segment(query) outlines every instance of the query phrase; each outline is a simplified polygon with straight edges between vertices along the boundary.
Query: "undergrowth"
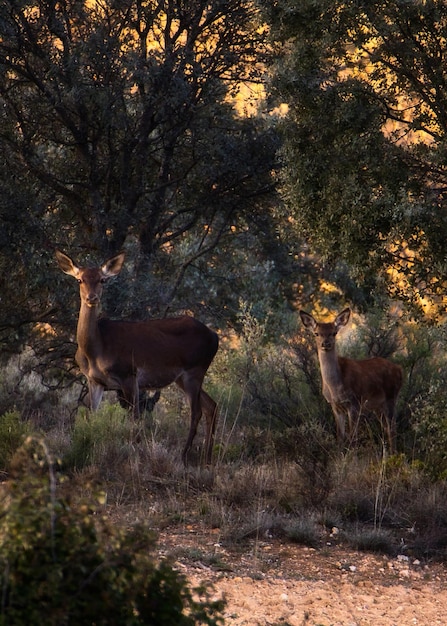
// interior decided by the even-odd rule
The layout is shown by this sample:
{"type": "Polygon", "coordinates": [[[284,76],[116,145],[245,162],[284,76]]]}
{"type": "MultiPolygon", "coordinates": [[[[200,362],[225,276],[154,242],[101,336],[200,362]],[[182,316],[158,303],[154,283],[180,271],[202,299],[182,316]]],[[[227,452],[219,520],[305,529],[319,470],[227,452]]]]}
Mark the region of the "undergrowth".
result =
{"type": "MultiPolygon", "coordinates": [[[[104,492],[105,500],[117,519],[123,514],[127,522],[131,509],[136,510],[135,519],[149,515],[154,529],[174,524],[198,524],[218,529],[221,540],[233,545],[257,537],[278,537],[313,547],[323,546],[334,527],[337,539],[357,549],[394,553],[401,551],[424,557],[444,559],[447,555],[447,542],[443,541],[447,532],[447,486],[444,480],[433,481],[420,464],[409,461],[404,454],[388,456],[384,450],[353,449],[341,452],[325,435],[321,440],[315,434],[310,436],[308,448],[301,428],[287,430],[283,437],[290,443],[286,446],[279,432],[262,433],[262,442],[255,444],[251,427],[233,429],[230,438],[225,432],[226,448],[233,437],[240,445],[238,455],[227,457],[221,453],[222,441],[216,441],[216,463],[210,468],[200,466],[200,450],[194,463],[185,468],[181,462],[182,441],[177,432],[161,439],[157,423],[164,415],[165,407],[159,406],[150,420],[133,421],[122,407],[105,404],[97,413],[79,410],[69,436],[56,445],[62,468],[72,476],[73,497],[90,497],[99,485],[104,492]],[[249,437],[253,446],[242,446],[249,437]],[[295,440],[298,444],[295,451],[290,444],[295,440]]],[[[16,436],[3,439],[4,446],[9,441],[9,454],[4,455],[6,476],[10,473],[13,455],[33,426],[29,423],[21,423],[18,415],[6,414],[0,423],[5,429],[10,421],[16,436]]],[[[197,437],[196,448],[201,447],[205,435],[202,431],[197,437]]],[[[49,432],[46,445],[52,445],[55,437],[49,432]]],[[[171,419],[172,428],[177,429],[177,419],[171,419]]],[[[163,428],[168,429],[169,418],[163,428]]]]}
{"type": "MultiPolygon", "coordinates": [[[[103,486],[108,506],[128,520],[134,510],[150,516],[156,529],[171,524],[199,524],[219,529],[219,536],[230,544],[256,537],[280,537],[314,546],[323,545],[329,536],[362,549],[404,552],[431,558],[447,559],[447,458],[446,454],[445,351],[432,349],[443,341],[440,333],[429,337],[428,348],[424,348],[425,335],[410,325],[404,329],[407,351],[402,350],[399,359],[407,373],[398,409],[398,453],[390,456],[378,433],[365,426],[354,445],[342,448],[336,443],[332,413],[323,399],[313,348],[302,335],[287,344],[273,346],[268,340],[268,329],[247,314],[237,348],[220,350],[206,379],[206,389],[219,403],[213,468],[202,467],[205,424],[201,423],[185,469],[181,461],[181,452],[189,430],[189,410],[182,394],[175,388],[165,389],[151,411],[136,422],[116,404],[112,393],[95,414],[81,408],[70,420],[68,408],[62,402],[43,402],[41,387],[33,413],[32,389],[24,394],[28,406],[9,407],[6,392],[17,377],[11,374],[0,376],[0,406],[8,406],[0,420],[0,469],[8,477],[12,455],[28,433],[42,432],[47,445],[73,479],[72,486],[83,496],[89,496],[90,482],[103,486]]],[[[16,388],[14,400],[21,398],[16,388]]]]}

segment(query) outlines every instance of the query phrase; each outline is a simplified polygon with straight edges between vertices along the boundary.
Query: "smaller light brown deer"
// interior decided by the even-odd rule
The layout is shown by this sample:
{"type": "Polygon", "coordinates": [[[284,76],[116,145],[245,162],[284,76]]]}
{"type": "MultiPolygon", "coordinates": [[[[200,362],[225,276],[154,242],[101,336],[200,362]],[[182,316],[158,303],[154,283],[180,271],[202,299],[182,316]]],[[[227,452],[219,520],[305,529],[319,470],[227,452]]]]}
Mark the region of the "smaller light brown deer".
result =
{"type": "Polygon", "coordinates": [[[331,406],[335,419],[338,440],[342,442],[348,438],[353,438],[360,417],[372,413],[376,414],[380,420],[390,451],[394,451],[396,432],[395,405],[403,380],[403,372],[400,366],[386,359],[379,357],[357,360],[337,356],[336,345],[337,332],[349,322],[351,312],[347,307],[330,323],[321,323],[316,321],[313,316],[300,310],[300,317],[305,327],[312,330],[315,336],[322,380],[322,393],[331,406]],[[346,418],[348,423],[346,428],[346,418]]]}

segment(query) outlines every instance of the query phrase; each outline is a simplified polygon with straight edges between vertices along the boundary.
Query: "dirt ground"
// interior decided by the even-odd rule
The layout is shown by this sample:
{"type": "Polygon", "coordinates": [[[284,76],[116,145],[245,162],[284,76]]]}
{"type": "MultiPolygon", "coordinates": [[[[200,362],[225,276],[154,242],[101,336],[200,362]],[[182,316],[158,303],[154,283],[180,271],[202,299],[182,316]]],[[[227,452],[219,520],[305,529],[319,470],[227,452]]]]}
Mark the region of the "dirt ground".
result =
{"type": "Polygon", "coordinates": [[[178,567],[194,585],[204,582],[213,584],[215,597],[226,596],[225,624],[236,626],[373,626],[447,625],[447,568],[444,564],[424,562],[401,555],[394,558],[352,551],[329,541],[318,550],[267,537],[262,540],[251,540],[242,547],[226,547],[221,543],[218,531],[199,530],[195,527],[186,527],[180,531],[167,529],[160,534],[158,543],[161,556],[173,555],[178,567]]]}

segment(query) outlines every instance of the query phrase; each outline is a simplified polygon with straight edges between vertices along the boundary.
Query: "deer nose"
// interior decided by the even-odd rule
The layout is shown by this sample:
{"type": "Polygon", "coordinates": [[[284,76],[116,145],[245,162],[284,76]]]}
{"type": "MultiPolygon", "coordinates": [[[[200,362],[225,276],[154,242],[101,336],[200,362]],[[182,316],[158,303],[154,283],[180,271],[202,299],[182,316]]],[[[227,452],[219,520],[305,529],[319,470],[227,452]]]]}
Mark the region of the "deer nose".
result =
{"type": "Polygon", "coordinates": [[[330,350],[332,347],[332,341],[329,339],[325,339],[327,340],[323,340],[322,344],[322,348],[325,350],[330,350]]]}
{"type": "Polygon", "coordinates": [[[98,304],[99,304],[100,300],[99,296],[96,293],[92,292],[93,293],[89,293],[86,297],[86,303],[90,306],[94,306],[98,304]]]}

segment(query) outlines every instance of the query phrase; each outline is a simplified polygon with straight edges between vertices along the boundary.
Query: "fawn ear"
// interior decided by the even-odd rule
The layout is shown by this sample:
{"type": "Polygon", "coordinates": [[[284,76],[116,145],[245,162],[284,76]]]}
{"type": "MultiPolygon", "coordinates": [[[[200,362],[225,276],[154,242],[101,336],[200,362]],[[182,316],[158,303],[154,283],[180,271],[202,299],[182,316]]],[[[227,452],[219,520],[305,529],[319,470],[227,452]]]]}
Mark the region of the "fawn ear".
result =
{"type": "Polygon", "coordinates": [[[118,275],[122,268],[124,261],[125,256],[123,252],[106,261],[102,266],[101,269],[104,278],[110,278],[114,276],[118,275]]]}
{"type": "Polygon", "coordinates": [[[299,313],[303,324],[306,328],[309,328],[314,329],[317,324],[317,323],[313,317],[313,316],[301,310],[300,311],[299,313]]]}
{"type": "Polygon", "coordinates": [[[69,257],[60,251],[56,249],[55,255],[59,266],[62,271],[67,274],[72,276],[77,277],[79,272],[79,269],[69,257]]]}
{"type": "Polygon", "coordinates": [[[337,329],[347,324],[350,318],[351,312],[350,308],[345,308],[342,312],[338,314],[335,320],[335,324],[337,328],[337,329]]]}

